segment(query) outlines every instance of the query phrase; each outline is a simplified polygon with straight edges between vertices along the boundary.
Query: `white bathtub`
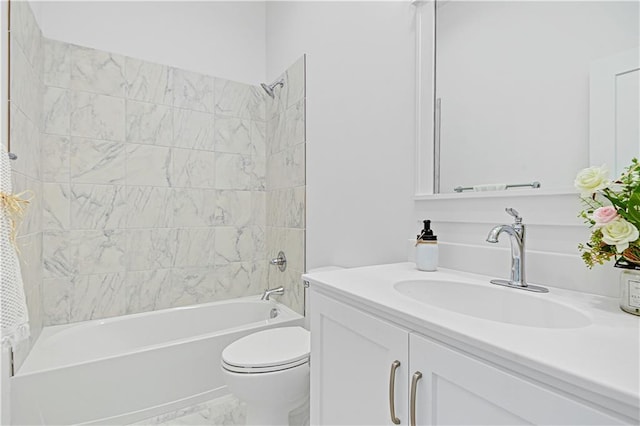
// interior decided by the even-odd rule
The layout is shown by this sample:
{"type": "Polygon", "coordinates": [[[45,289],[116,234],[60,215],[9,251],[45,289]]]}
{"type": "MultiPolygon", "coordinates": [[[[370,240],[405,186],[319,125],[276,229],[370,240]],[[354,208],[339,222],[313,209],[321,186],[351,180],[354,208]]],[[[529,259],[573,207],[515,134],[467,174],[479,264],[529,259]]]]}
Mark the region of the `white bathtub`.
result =
{"type": "Polygon", "coordinates": [[[273,302],[264,302],[255,297],[251,297],[60,326],[46,327],[22,366],[11,381],[11,418],[14,425],[103,424],[120,425],[134,422],[221,396],[227,393],[220,370],[221,351],[231,342],[247,334],[269,327],[303,325],[303,317],[284,306],[273,302]],[[279,315],[271,320],[270,313],[275,307],[279,315]]]}

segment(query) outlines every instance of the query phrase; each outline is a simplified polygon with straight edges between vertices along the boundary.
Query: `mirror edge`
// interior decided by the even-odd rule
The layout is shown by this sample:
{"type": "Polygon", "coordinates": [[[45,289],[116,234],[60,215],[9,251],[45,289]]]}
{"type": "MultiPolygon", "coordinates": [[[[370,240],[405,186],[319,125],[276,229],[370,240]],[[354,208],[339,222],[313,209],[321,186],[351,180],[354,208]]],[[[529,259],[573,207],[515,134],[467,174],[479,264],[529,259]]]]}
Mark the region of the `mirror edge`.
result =
{"type": "Polygon", "coordinates": [[[437,0],[415,0],[411,3],[415,6],[415,25],[416,73],[415,77],[416,91],[415,118],[416,122],[415,137],[415,164],[414,168],[415,182],[414,195],[432,195],[436,193],[435,188],[437,179],[436,172],[436,161],[434,141],[434,122],[435,66],[435,9],[437,5],[437,0]],[[424,31],[425,26],[430,23],[430,30],[424,31]]]}
{"type": "Polygon", "coordinates": [[[606,57],[592,63],[590,70],[589,88],[590,92],[589,105],[589,166],[596,166],[607,165],[613,173],[617,162],[615,157],[616,113],[616,76],[640,69],[640,46],[606,57]]]}
{"type": "Polygon", "coordinates": [[[482,198],[488,199],[493,198],[507,198],[530,197],[547,197],[573,195],[580,194],[574,187],[560,187],[562,188],[544,189],[536,189],[534,192],[529,189],[516,189],[501,191],[490,191],[474,192],[476,191],[457,193],[439,193],[431,194],[421,193],[423,194],[416,193],[412,199],[417,202],[422,201],[455,200],[466,200],[482,198]]]}

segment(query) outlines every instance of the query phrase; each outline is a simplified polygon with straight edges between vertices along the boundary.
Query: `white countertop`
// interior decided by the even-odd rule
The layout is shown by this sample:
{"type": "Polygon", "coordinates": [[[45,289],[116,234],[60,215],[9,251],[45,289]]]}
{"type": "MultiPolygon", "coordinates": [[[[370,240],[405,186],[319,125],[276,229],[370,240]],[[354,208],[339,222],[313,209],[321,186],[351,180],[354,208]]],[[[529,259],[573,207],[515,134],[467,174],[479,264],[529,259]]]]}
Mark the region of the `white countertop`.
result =
{"type": "Polygon", "coordinates": [[[491,277],[443,269],[433,272],[423,272],[416,269],[414,263],[398,263],[325,272],[308,273],[303,276],[315,290],[334,295],[338,299],[382,313],[382,317],[419,333],[443,336],[511,361],[569,384],[631,407],[631,417],[640,418],[638,410],[640,395],[640,318],[620,311],[617,299],[549,287],[550,292],[545,294],[524,293],[532,297],[548,298],[579,310],[590,319],[591,324],[580,328],[541,328],[517,325],[483,319],[431,306],[404,295],[394,289],[394,283],[407,280],[454,280],[476,285],[484,285],[503,289],[508,292],[521,290],[494,286],[488,282],[491,277]]]}

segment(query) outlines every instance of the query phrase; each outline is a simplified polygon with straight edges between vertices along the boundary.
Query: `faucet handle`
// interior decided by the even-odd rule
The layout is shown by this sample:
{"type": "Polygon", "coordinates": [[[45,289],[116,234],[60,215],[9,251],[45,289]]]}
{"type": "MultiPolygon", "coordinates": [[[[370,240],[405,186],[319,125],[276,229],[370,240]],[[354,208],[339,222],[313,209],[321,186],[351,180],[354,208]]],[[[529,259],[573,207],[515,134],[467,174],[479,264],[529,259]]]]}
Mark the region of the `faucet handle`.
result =
{"type": "Polygon", "coordinates": [[[521,224],[522,222],[522,218],[516,210],[512,208],[508,207],[509,208],[505,208],[506,213],[507,213],[515,218],[515,223],[517,224],[521,224]]]}

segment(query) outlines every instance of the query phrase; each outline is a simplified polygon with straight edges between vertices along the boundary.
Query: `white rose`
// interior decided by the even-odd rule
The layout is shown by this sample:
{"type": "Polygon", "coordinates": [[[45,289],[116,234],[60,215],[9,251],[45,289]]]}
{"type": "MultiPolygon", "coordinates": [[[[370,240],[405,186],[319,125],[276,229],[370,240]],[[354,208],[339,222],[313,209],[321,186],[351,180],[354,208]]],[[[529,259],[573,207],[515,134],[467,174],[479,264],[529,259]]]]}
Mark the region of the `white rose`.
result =
{"type": "Polygon", "coordinates": [[[621,253],[622,252],[629,247],[629,243],[637,240],[640,236],[638,229],[632,224],[622,218],[617,219],[612,221],[600,228],[603,236],[602,241],[609,245],[615,245],[617,252],[621,253]]]}
{"type": "Polygon", "coordinates": [[[575,187],[581,192],[582,196],[588,196],[601,189],[603,189],[609,186],[610,182],[608,178],[609,174],[607,169],[604,165],[600,167],[591,167],[583,169],[578,173],[574,182],[575,187]]]}

